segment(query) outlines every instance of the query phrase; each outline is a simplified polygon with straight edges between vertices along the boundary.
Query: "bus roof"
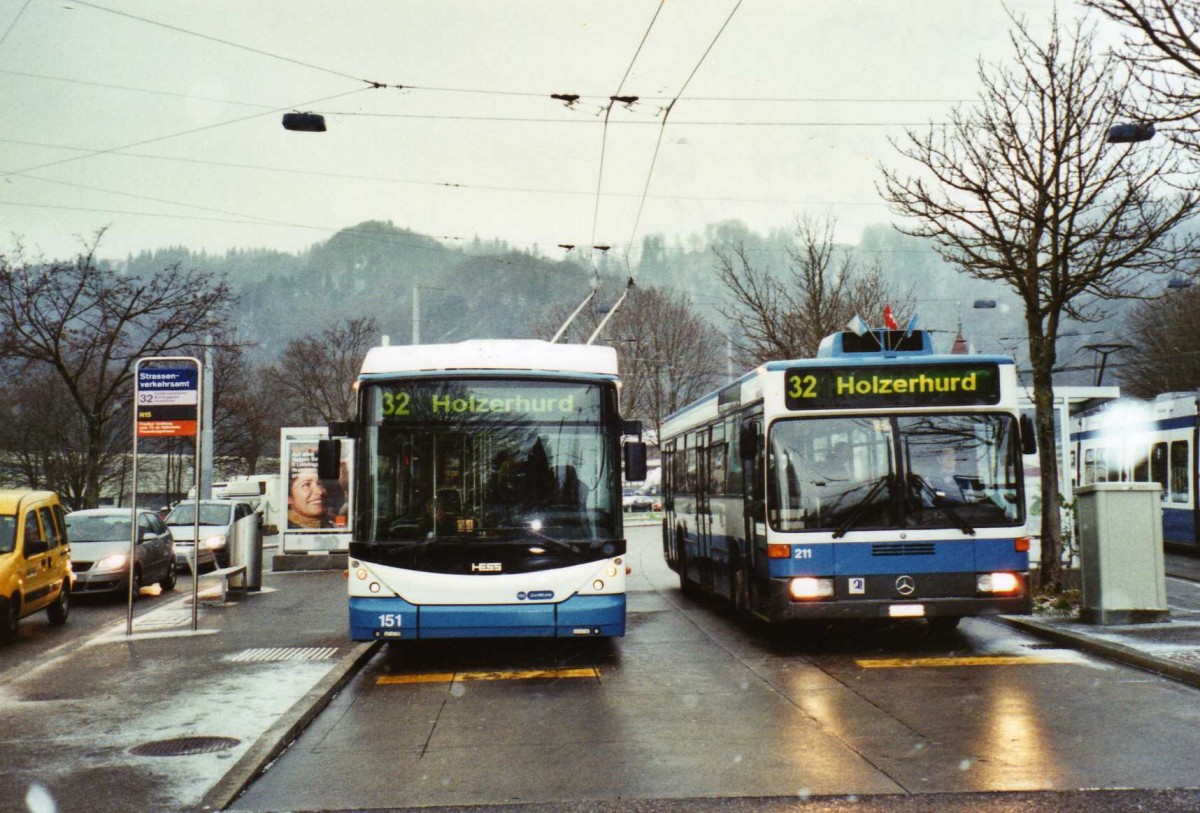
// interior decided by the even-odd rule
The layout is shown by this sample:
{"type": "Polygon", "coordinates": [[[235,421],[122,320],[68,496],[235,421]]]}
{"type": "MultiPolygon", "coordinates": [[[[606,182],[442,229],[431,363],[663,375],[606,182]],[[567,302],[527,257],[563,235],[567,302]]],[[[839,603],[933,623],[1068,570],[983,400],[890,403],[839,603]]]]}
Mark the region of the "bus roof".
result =
{"type": "Polygon", "coordinates": [[[447,371],[521,371],[581,373],[615,377],[618,372],[616,349],[607,346],[552,343],[540,340],[469,340],[450,344],[403,345],[376,347],[368,352],[361,370],[361,376],[447,371]]]}

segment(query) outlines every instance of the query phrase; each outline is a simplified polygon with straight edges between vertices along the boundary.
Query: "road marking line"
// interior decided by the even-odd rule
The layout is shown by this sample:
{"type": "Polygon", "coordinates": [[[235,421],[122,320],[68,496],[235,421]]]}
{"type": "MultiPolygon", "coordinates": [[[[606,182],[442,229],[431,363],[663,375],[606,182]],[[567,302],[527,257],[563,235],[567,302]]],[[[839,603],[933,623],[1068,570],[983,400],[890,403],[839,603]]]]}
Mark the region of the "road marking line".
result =
{"type": "Polygon", "coordinates": [[[862,668],[909,668],[932,667],[987,666],[1010,666],[1075,663],[1069,658],[1021,656],[969,656],[965,657],[902,658],[886,659],[866,659],[856,660],[856,664],[862,668]]]}
{"type": "Polygon", "coordinates": [[[481,671],[446,673],[434,673],[395,675],[386,675],[378,677],[375,685],[402,685],[480,681],[576,678],[586,678],[599,679],[599,671],[591,666],[587,668],[567,668],[501,671],[481,671]]]}

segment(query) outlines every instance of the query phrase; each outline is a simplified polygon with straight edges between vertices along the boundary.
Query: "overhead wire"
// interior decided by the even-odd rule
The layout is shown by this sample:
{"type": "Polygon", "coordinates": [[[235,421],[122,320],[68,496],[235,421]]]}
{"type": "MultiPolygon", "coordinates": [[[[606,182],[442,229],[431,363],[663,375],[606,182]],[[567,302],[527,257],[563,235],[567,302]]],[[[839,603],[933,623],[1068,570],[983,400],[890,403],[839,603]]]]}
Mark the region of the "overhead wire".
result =
{"type": "Polygon", "coordinates": [[[2,35],[0,35],[0,47],[2,47],[4,43],[32,1],[33,0],[26,0],[26,1],[14,17],[2,35]]]}
{"type": "Polygon", "coordinates": [[[590,245],[594,248],[597,242],[596,237],[603,179],[608,130],[608,126],[612,109],[617,97],[621,96],[626,82],[665,4],[665,0],[660,0],[627,67],[615,93],[610,97],[605,109],[598,170],[597,174],[596,191],[594,202],[590,245]]]}
{"type": "Polygon", "coordinates": [[[659,152],[670,114],[678,100],[678,95],[682,95],[704,62],[742,4],[743,0],[738,0],[685,80],[676,98],[669,102],[664,110],[654,150],[639,203],[632,230],[627,244],[624,258],[627,268],[629,264],[629,253],[632,249],[637,232],[659,152]]]}
{"type": "Polygon", "coordinates": [[[275,109],[270,105],[210,97],[160,90],[69,78],[4,69],[0,69],[0,74],[68,84],[75,84],[88,87],[98,87],[106,89],[191,100],[196,100],[236,106],[251,107],[263,109],[275,109]]]}
{"type": "MultiPolygon", "coordinates": [[[[83,154],[18,170],[0,172],[0,176],[21,176],[34,180],[56,183],[27,173],[96,156],[122,153],[130,148],[158,142],[300,107],[305,107],[343,97],[368,89],[387,88],[457,93],[483,93],[493,95],[544,97],[544,94],[521,91],[501,91],[450,87],[389,85],[309,62],[82,0],[76,0],[78,5],[271,58],[366,84],[364,88],[285,107],[276,107],[124,86],[9,71],[0,72],[33,78],[63,81],[127,91],[152,93],[260,108],[265,112],[106,149],[87,151],[83,154]]],[[[658,125],[659,134],[650,168],[640,196],[638,210],[626,255],[626,260],[639,226],[645,202],[650,196],[648,192],[667,120],[674,105],[681,100],[704,101],[840,102],[855,101],[896,101],[911,102],[948,100],[862,100],[805,98],[741,99],[734,97],[686,97],[685,90],[741,4],[739,0],[685,81],[679,93],[672,97],[660,122],[619,122],[623,124],[658,125]]],[[[917,126],[893,122],[761,122],[679,121],[672,121],[673,126],[865,126],[917,126]]],[[[331,115],[376,116],[462,120],[564,123],[562,119],[537,119],[525,117],[459,116],[408,114],[377,114],[355,111],[332,112],[331,115]]],[[[661,11],[664,0],[658,6],[627,69],[616,94],[609,97],[605,110],[605,128],[612,111],[661,11]]],[[[93,190],[220,213],[283,225],[296,225],[250,215],[98,188],[80,186],[93,190]]],[[[601,158],[593,216],[592,241],[594,245],[601,197],[605,146],[602,142],[601,158]]],[[[2,44],[32,0],[27,1],[0,39],[2,44]]],[[[648,101],[667,97],[643,97],[648,101]]]]}
{"type": "Polygon", "coordinates": [[[130,19],[183,34],[263,56],[358,82],[364,82],[374,86],[379,84],[370,80],[341,71],[268,51],[170,24],[82,0],[72,0],[76,5],[130,19]]]}
{"type": "Polygon", "coordinates": [[[132,148],[160,142],[235,124],[301,107],[307,107],[320,102],[343,97],[363,92],[371,88],[357,88],[353,90],[293,105],[278,108],[233,119],[201,126],[178,132],[141,140],[110,148],[95,150],[79,155],[16,170],[0,170],[0,177],[4,177],[31,172],[132,148]]]}
{"type": "MultiPolygon", "coordinates": [[[[945,104],[968,103],[977,100],[948,98],[824,97],[695,97],[686,95],[677,97],[679,101],[733,103],[852,104],[945,104]]],[[[0,74],[40,80],[186,99],[192,99],[248,107],[270,107],[260,103],[195,95],[144,87],[138,87],[0,68],[0,74]]],[[[483,95],[513,96],[543,100],[553,98],[554,94],[544,92],[432,87],[415,85],[392,85],[388,87],[409,91],[456,93],[483,95]]],[[[606,104],[610,96],[594,94],[579,94],[579,100],[593,99],[606,104]]],[[[673,97],[639,95],[639,102],[670,101],[673,97]]],[[[330,115],[366,115],[347,111],[330,111],[330,115]]]]}

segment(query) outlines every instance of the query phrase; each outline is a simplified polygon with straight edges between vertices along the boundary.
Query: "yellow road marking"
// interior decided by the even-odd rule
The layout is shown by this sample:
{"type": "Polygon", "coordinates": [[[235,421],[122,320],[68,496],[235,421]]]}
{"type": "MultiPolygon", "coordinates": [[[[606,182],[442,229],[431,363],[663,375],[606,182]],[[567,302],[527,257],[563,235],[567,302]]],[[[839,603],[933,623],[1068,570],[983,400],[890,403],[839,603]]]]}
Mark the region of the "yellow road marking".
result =
{"type": "Polygon", "coordinates": [[[586,668],[567,668],[499,671],[476,671],[445,673],[432,673],[382,676],[377,679],[377,685],[402,685],[475,681],[521,680],[536,679],[585,678],[599,679],[598,670],[592,667],[586,668]]]}
{"type": "Polygon", "coordinates": [[[933,667],[984,666],[1011,666],[1072,663],[1069,659],[1053,657],[1008,656],[969,656],[964,657],[899,658],[889,659],[866,659],[856,660],[856,664],[862,668],[900,668],[933,667]]]}

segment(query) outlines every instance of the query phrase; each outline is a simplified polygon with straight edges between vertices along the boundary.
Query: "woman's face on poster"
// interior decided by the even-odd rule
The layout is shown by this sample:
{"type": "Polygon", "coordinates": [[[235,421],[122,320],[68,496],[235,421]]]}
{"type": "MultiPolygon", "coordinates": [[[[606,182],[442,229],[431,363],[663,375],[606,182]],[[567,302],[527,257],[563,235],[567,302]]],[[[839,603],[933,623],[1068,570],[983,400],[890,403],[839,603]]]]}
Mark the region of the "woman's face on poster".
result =
{"type": "Polygon", "coordinates": [[[323,516],[325,508],[326,489],[319,479],[316,468],[308,468],[299,470],[293,479],[290,489],[290,507],[300,515],[314,518],[323,516]]]}

